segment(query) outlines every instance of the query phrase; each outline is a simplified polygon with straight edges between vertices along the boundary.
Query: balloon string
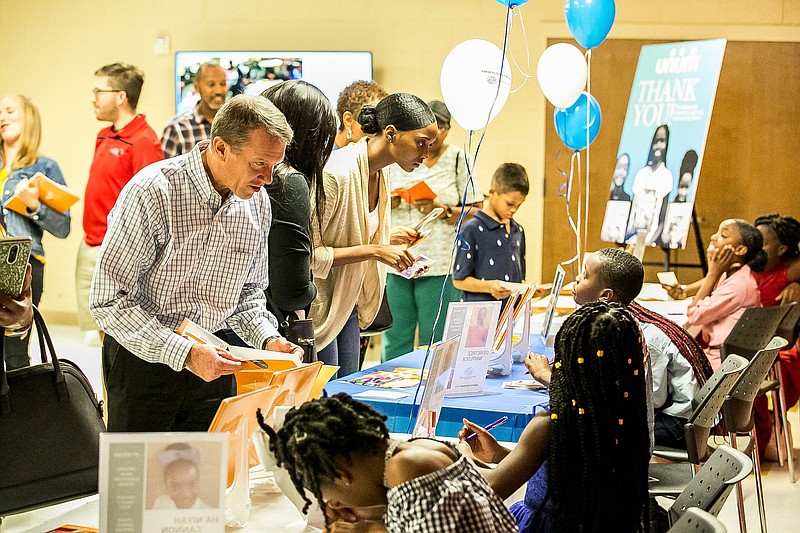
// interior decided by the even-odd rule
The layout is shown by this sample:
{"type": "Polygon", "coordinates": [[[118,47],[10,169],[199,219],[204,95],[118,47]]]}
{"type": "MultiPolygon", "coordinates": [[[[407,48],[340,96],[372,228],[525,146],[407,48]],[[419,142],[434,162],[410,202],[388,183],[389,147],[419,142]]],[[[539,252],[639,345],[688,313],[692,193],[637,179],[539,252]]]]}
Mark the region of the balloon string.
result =
{"type": "MultiPolygon", "coordinates": [[[[516,88],[509,91],[512,94],[522,89],[529,79],[535,77],[535,74],[528,74],[520,67],[514,55],[513,46],[509,46],[509,53],[512,63],[523,77],[522,83],[516,88]]],[[[513,6],[516,11],[515,14],[519,17],[523,39],[525,44],[526,60],[526,67],[530,69],[530,48],[528,42],[521,9],[521,6],[513,6]]],[[[513,28],[513,20],[511,26],[513,28]]]]}
{"type": "Polygon", "coordinates": [[[571,157],[569,173],[566,184],[565,198],[566,212],[569,225],[575,235],[576,241],[576,254],[571,258],[560,263],[565,266],[572,264],[581,256],[581,242],[579,229],[581,224],[581,216],[580,191],[578,195],[578,218],[577,222],[573,219],[571,210],[574,177],[577,175],[579,181],[581,178],[580,163],[580,151],[575,151],[571,157]]]}
{"type": "Polygon", "coordinates": [[[591,63],[592,49],[586,50],[587,68],[587,95],[588,93],[586,110],[587,114],[586,141],[586,161],[585,184],[585,209],[583,233],[583,240],[584,244],[588,241],[589,204],[590,194],[590,183],[589,179],[590,165],[590,114],[591,104],[590,100],[591,94],[591,63]]]}
{"type": "MultiPolygon", "coordinates": [[[[469,250],[471,245],[462,237],[462,225],[471,207],[467,202],[468,191],[472,190],[472,196],[475,200],[475,189],[473,175],[473,167],[468,154],[471,149],[473,132],[471,129],[468,134],[468,143],[464,154],[467,171],[467,178],[462,195],[459,216],[455,228],[455,235],[451,250],[450,266],[454,264],[458,249],[469,250]]],[[[447,284],[452,273],[448,271],[444,277],[441,290],[435,319],[427,345],[420,372],[424,374],[434,343],[434,337],[442,312],[447,284]]],[[[413,423],[415,416],[415,410],[423,381],[422,376],[416,387],[412,402],[406,433],[411,433],[413,423]]]]}
{"type": "MultiPolygon", "coordinates": [[[[473,130],[469,130],[470,148],[466,155],[472,155],[471,163],[474,167],[477,163],[479,152],[486,134],[488,130],[488,126],[491,120],[493,110],[499,97],[504,69],[506,53],[508,46],[512,11],[509,9],[507,12],[503,44],[500,61],[500,65],[497,90],[488,113],[487,118],[476,146],[474,155],[471,153],[472,137],[473,130]]],[[[469,158],[465,156],[465,161],[470,162],[469,158]]]]}

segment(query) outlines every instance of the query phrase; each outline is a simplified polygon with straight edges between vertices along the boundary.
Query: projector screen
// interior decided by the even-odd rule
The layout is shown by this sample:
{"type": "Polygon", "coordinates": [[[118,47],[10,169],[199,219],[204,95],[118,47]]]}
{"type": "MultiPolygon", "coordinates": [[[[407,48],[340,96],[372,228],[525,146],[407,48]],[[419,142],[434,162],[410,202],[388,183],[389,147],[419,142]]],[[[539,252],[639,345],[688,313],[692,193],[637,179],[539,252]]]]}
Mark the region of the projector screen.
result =
{"type": "Polygon", "coordinates": [[[316,86],[325,94],[335,107],[339,93],[352,82],[358,80],[372,80],[372,52],[329,52],[265,51],[185,51],[175,53],[175,68],[176,112],[191,110],[199,98],[194,89],[194,80],[200,64],[211,61],[218,63],[226,70],[230,97],[237,94],[259,94],[270,85],[284,80],[301,79],[316,86]]]}

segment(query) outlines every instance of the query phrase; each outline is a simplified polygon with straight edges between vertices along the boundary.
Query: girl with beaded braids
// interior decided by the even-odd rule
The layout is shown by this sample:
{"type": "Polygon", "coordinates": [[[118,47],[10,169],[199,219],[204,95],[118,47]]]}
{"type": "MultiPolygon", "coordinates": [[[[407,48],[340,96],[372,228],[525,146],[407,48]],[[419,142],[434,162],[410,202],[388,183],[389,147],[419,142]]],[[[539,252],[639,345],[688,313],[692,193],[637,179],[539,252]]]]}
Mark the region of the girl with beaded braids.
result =
{"type": "Polygon", "coordinates": [[[645,387],[643,346],[639,327],[628,311],[619,304],[599,301],[581,307],[568,317],[556,336],[554,365],[550,390],[550,414],[540,413],[528,424],[514,450],[506,450],[484,429],[466,420],[460,436],[463,440],[472,432],[479,436],[469,443],[462,440],[458,448],[486,463],[498,463],[495,469],[479,469],[500,498],[507,498],[528,479],[525,499],[513,505],[511,510],[522,532],[591,532],[610,531],[626,533],[639,531],[648,496],[649,433],[645,387]]]}
{"type": "Polygon", "coordinates": [[[460,455],[452,445],[427,438],[399,441],[391,439],[385,424],[386,416],[343,393],[307,402],[287,413],[283,426],[277,432],[264,423],[259,411],[259,423],[269,437],[269,447],[279,465],[287,470],[296,488],[306,501],[305,513],[312,502],[304,495],[306,489],[312,493],[326,512],[326,524],[329,532],[346,531],[371,532],[470,533],[517,532],[516,524],[502,502],[468,460],[460,455]]]}
{"type": "MultiPolygon", "coordinates": [[[[375,106],[363,105],[358,118],[363,131],[372,136],[336,150],[326,164],[323,175],[325,204],[312,212],[319,221],[312,221],[313,250],[312,269],[318,294],[311,309],[319,358],[327,364],[340,366],[339,377],[356,372],[359,366],[359,331],[371,325],[379,311],[384,292],[387,266],[403,272],[416,259],[405,247],[418,237],[413,229],[401,227],[389,231],[390,216],[388,182],[381,170],[394,162],[408,172],[417,167],[428,157],[430,145],[436,140],[438,130],[433,112],[419,97],[406,93],[395,93],[386,97],[375,106]]],[[[316,195],[312,193],[312,205],[316,204],[316,195]]]]}

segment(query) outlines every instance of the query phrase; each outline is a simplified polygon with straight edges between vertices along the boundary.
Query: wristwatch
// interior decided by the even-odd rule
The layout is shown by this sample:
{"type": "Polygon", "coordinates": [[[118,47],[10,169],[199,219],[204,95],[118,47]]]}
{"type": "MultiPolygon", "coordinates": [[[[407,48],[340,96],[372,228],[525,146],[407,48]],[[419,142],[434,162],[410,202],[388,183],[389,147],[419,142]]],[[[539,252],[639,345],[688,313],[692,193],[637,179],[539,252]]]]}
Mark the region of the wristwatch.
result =
{"type": "Polygon", "coordinates": [[[275,335],[271,336],[264,340],[263,349],[267,350],[267,345],[274,340],[279,339],[282,337],[279,335],[275,335]]]}

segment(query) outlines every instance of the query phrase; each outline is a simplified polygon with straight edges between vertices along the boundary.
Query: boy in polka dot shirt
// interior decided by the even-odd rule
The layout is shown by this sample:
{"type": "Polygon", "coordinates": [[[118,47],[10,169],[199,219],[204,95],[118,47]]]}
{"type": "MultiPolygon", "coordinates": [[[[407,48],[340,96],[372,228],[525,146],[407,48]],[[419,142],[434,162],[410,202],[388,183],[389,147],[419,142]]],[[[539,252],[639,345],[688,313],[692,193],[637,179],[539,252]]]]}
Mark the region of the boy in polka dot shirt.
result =
{"type": "Polygon", "coordinates": [[[526,274],[525,257],[526,250],[523,228],[512,218],[525,200],[529,190],[529,181],[524,167],[515,163],[504,163],[494,172],[486,208],[477,211],[471,219],[462,225],[462,240],[454,263],[452,277],[454,286],[463,292],[463,301],[507,300],[512,292],[501,286],[500,281],[523,282],[526,274]]]}

